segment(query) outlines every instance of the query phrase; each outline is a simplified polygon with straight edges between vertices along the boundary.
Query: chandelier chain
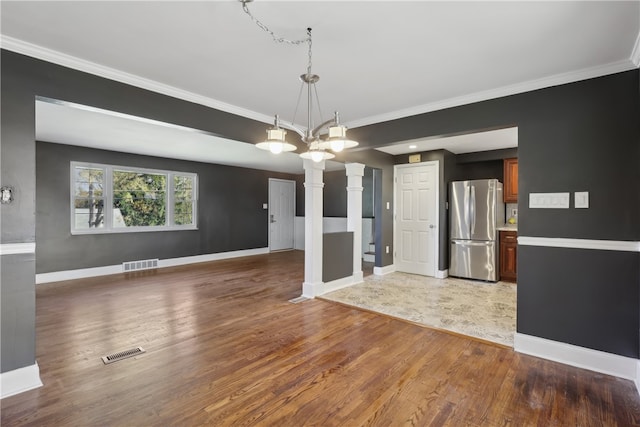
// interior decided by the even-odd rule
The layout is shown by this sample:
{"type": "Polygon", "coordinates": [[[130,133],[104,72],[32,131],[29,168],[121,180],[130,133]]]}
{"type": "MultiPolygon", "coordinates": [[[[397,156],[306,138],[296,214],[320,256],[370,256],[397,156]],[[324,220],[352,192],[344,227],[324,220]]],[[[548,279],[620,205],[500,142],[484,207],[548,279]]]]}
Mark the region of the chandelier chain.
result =
{"type": "Polygon", "coordinates": [[[244,11],[252,20],[256,25],[264,31],[271,35],[271,36],[275,42],[295,45],[299,45],[305,43],[311,44],[310,35],[310,31],[308,31],[308,37],[303,39],[293,40],[278,36],[263,23],[254,16],[250,11],[247,5],[248,0],[242,0],[242,6],[244,11]]]}

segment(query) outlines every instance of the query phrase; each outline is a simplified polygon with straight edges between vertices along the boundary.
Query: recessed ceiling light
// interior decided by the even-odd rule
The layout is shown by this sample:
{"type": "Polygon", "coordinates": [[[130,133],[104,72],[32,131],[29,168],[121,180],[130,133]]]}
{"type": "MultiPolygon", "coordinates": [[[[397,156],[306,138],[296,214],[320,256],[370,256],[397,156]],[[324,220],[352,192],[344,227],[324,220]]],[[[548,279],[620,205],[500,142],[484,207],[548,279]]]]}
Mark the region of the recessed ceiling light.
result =
{"type": "Polygon", "coordinates": [[[412,149],[416,149],[417,147],[418,146],[413,144],[408,146],[410,147],[408,148],[412,149]]]}

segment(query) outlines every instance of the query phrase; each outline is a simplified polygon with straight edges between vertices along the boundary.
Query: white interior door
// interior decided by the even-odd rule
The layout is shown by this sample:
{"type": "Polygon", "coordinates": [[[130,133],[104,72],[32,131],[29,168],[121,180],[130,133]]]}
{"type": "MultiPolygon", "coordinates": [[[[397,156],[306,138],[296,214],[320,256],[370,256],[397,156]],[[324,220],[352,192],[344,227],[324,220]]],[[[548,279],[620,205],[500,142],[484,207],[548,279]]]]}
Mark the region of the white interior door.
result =
{"type": "Polygon", "coordinates": [[[294,245],[294,228],[295,206],[295,182],[286,180],[274,179],[269,179],[269,202],[268,206],[269,220],[269,245],[271,251],[293,249],[294,245]]]}
{"type": "Polygon", "coordinates": [[[429,276],[435,276],[437,263],[438,227],[438,162],[427,162],[416,165],[401,165],[396,167],[396,209],[395,238],[396,242],[395,261],[396,270],[404,272],[429,276]]]}

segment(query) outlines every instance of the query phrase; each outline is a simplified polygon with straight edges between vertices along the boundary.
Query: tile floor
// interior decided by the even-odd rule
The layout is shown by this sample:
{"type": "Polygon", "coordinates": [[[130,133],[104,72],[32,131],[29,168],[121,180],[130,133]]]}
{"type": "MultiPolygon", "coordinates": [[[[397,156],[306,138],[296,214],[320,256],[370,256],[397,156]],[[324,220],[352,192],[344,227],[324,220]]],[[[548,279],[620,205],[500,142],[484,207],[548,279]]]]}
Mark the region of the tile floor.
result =
{"type": "Polygon", "coordinates": [[[395,272],[384,276],[366,276],[364,282],[359,284],[323,295],[322,298],[382,313],[429,326],[483,339],[512,347],[516,324],[516,284],[503,282],[491,283],[453,278],[439,279],[404,273],[395,272]]]}

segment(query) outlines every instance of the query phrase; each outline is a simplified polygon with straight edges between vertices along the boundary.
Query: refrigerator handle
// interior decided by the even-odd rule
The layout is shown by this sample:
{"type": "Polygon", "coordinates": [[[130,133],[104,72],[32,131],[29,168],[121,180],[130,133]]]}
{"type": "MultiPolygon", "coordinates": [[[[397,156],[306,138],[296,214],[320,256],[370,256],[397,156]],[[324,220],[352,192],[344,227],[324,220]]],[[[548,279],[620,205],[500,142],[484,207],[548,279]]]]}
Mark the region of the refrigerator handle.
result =
{"type": "Polygon", "coordinates": [[[471,189],[471,198],[470,205],[469,209],[471,213],[471,235],[475,234],[476,218],[476,197],[475,186],[471,186],[470,191],[471,189]]]}

